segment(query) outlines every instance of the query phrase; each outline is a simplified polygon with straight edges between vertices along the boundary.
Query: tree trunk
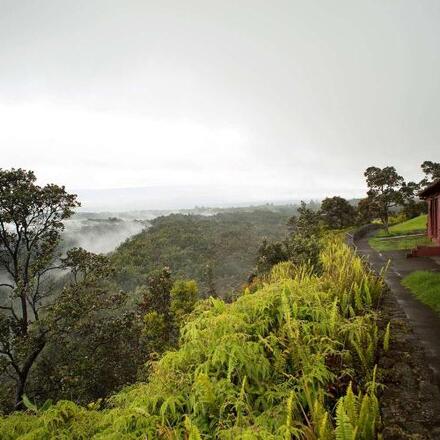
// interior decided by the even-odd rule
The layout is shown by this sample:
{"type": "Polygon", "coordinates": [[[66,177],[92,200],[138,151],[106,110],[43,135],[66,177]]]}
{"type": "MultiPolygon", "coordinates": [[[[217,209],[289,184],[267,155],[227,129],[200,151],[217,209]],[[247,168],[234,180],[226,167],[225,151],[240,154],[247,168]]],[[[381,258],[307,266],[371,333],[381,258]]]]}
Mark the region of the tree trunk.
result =
{"type": "Polygon", "coordinates": [[[15,396],[15,410],[19,411],[24,409],[22,398],[25,392],[26,378],[21,375],[20,376],[17,381],[15,396]]]}
{"type": "Polygon", "coordinates": [[[389,235],[389,219],[388,214],[386,214],[383,219],[383,223],[386,234],[389,235]]]}
{"type": "Polygon", "coordinates": [[[20,296],[21,301],[22,317],[22,321],[21,325],[22,329],[22,334],[23,336],[27,335],[28,325],[28,317],[27,308],[26,295],[27,294],[23,293],[20,296]]]}
{"type": "Polygon", "coordinates": [[[15,396],[15,409],[19,410],[23,409],[23,403],[22,398],[25,393],[25,389],[29,373],[36,359],[43,349],[45,345],[45,340],[41,339],[39,344],[26,360],[17,379],[16,391],[15,396]]]}

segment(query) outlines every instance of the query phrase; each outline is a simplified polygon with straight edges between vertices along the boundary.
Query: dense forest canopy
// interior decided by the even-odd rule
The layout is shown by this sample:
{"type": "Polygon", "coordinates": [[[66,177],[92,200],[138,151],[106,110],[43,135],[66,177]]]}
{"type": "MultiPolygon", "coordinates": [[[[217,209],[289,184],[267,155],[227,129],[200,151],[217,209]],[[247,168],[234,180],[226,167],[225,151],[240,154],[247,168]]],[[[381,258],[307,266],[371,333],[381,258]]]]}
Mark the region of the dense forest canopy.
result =
{"type": "Polygon", "coordinates": [[[296,212],[295,207],[278,209],[239,210],[207,216],[174,214],[154,219],[149,228],[131,238],[121,245],[112,255],[112,260],[117,268],[116,278],[120,286],[126,290],[131,290],[144,283],[147,275],[151,272],[167,265],[177,277],[190,278],[198,282],[202,292],[206,292],[212,280],[219,295],[226,294],[241,287],[246,281],[255,264],[257,250],[263,239],[276,240],[283,238],[287,232],[286,220],[296,212]]]}

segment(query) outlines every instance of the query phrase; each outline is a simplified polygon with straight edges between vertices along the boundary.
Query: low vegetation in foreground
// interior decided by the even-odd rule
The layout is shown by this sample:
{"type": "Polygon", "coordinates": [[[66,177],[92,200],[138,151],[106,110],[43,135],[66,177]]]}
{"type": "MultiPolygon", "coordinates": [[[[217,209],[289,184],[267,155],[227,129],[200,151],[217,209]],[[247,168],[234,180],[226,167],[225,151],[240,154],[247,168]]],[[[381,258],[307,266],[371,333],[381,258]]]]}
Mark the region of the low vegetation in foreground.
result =
{"type": "Polygon", "coordinates": [[[381,230],[373,237],[368,240],[371,247],[378,251],[409,250],[414,248],[417,246],[428,246],[433,244],[426,235],[427,214],[423,214],[422,215],[394,225],[389,228],[389,233],[387,234],[385,230],[381,230]]]}
{"type": "Polygon", "coordinates": [[[375,366],[378,345],[388,346],[389,334],[381,335],[376,324],[376,309],[383,287],[383,281],[367,270],[360,259],[346,246],[335,238],[325,243],[320,256],[320,275],[316,275],[310,267],[282,263],[274,267],[264,280],[254,281],[255,293],[246,292],[231,304],[212,298],[202,301],[182,329],[179,349],[167,353],[158,361],[149,365],[151,372],[148,382],[127,388],[108,400],[81,407],[70,401],[63,401],[38,408],[27,401],[28,411],[15,413],[0,420],[0,439],[58,439],[195,439],[208,438],[233,439],[375,439],[380,426],[379,405],[376,395],[375,366]]]}
{"type": "Polygon", "coordinates": [[[423,303],[427,305],[439,314],[440,314],[440,272],[420,271],[415,271],[403,279],[402,284],[406,287],[423,303]]]}

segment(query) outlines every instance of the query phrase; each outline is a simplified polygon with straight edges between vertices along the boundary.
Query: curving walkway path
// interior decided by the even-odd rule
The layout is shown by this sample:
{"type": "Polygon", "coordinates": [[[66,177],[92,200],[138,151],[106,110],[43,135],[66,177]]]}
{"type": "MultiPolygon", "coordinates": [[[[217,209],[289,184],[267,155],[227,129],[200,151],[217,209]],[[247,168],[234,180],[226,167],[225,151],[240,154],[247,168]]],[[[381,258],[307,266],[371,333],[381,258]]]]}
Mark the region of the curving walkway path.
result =
{"type": "Polygon", "coordinates": [[[391,262],[385,278],[387,284],[402,309],[406,315],[417,337],[425,349],[426,357],[429,367],[433,370],[435,379],[438,385],[440,385],[440,317],[431,309],[415,298],[407,288],[401,285],[401,280],[410,273],[417,270],[423,270],[440,272],[440,265],[433,259],[426,257],[406,258],[407,251],[400,251],[378,252],[370,247],[368,243],[368,235],[355,241],[358,253],[366,257],[375,271],[379,272],[384,267],[390,259],[391,262]]]}

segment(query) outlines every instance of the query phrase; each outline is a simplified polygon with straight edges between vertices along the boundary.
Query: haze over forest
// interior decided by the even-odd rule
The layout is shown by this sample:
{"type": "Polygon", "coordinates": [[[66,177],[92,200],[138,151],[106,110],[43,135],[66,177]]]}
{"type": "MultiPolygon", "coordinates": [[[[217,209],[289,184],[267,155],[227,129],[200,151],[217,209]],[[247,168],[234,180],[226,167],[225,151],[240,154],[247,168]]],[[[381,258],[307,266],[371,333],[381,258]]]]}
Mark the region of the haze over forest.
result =
{"type": "Polygon", "coordinates": [[[437,82],[440,75],[440,4],[437,0],[363,1],[284,1],[268,2],[244,0],[239,2],[165,1],[29,1],[1,0],[0,5],[0,129],[1,166],[33,169],[42,183],[55,182],[66,184],[68,190],[78,193],[85,210],[174,209],[206,204],[211,206],[302,199],[322,199],[328,192],[354,198],[364,194],[363,170],[369,165],[393,165],[410,180],[420,180],[414,165],[428,158],[440,159],[440,89],[437,82]]]}

